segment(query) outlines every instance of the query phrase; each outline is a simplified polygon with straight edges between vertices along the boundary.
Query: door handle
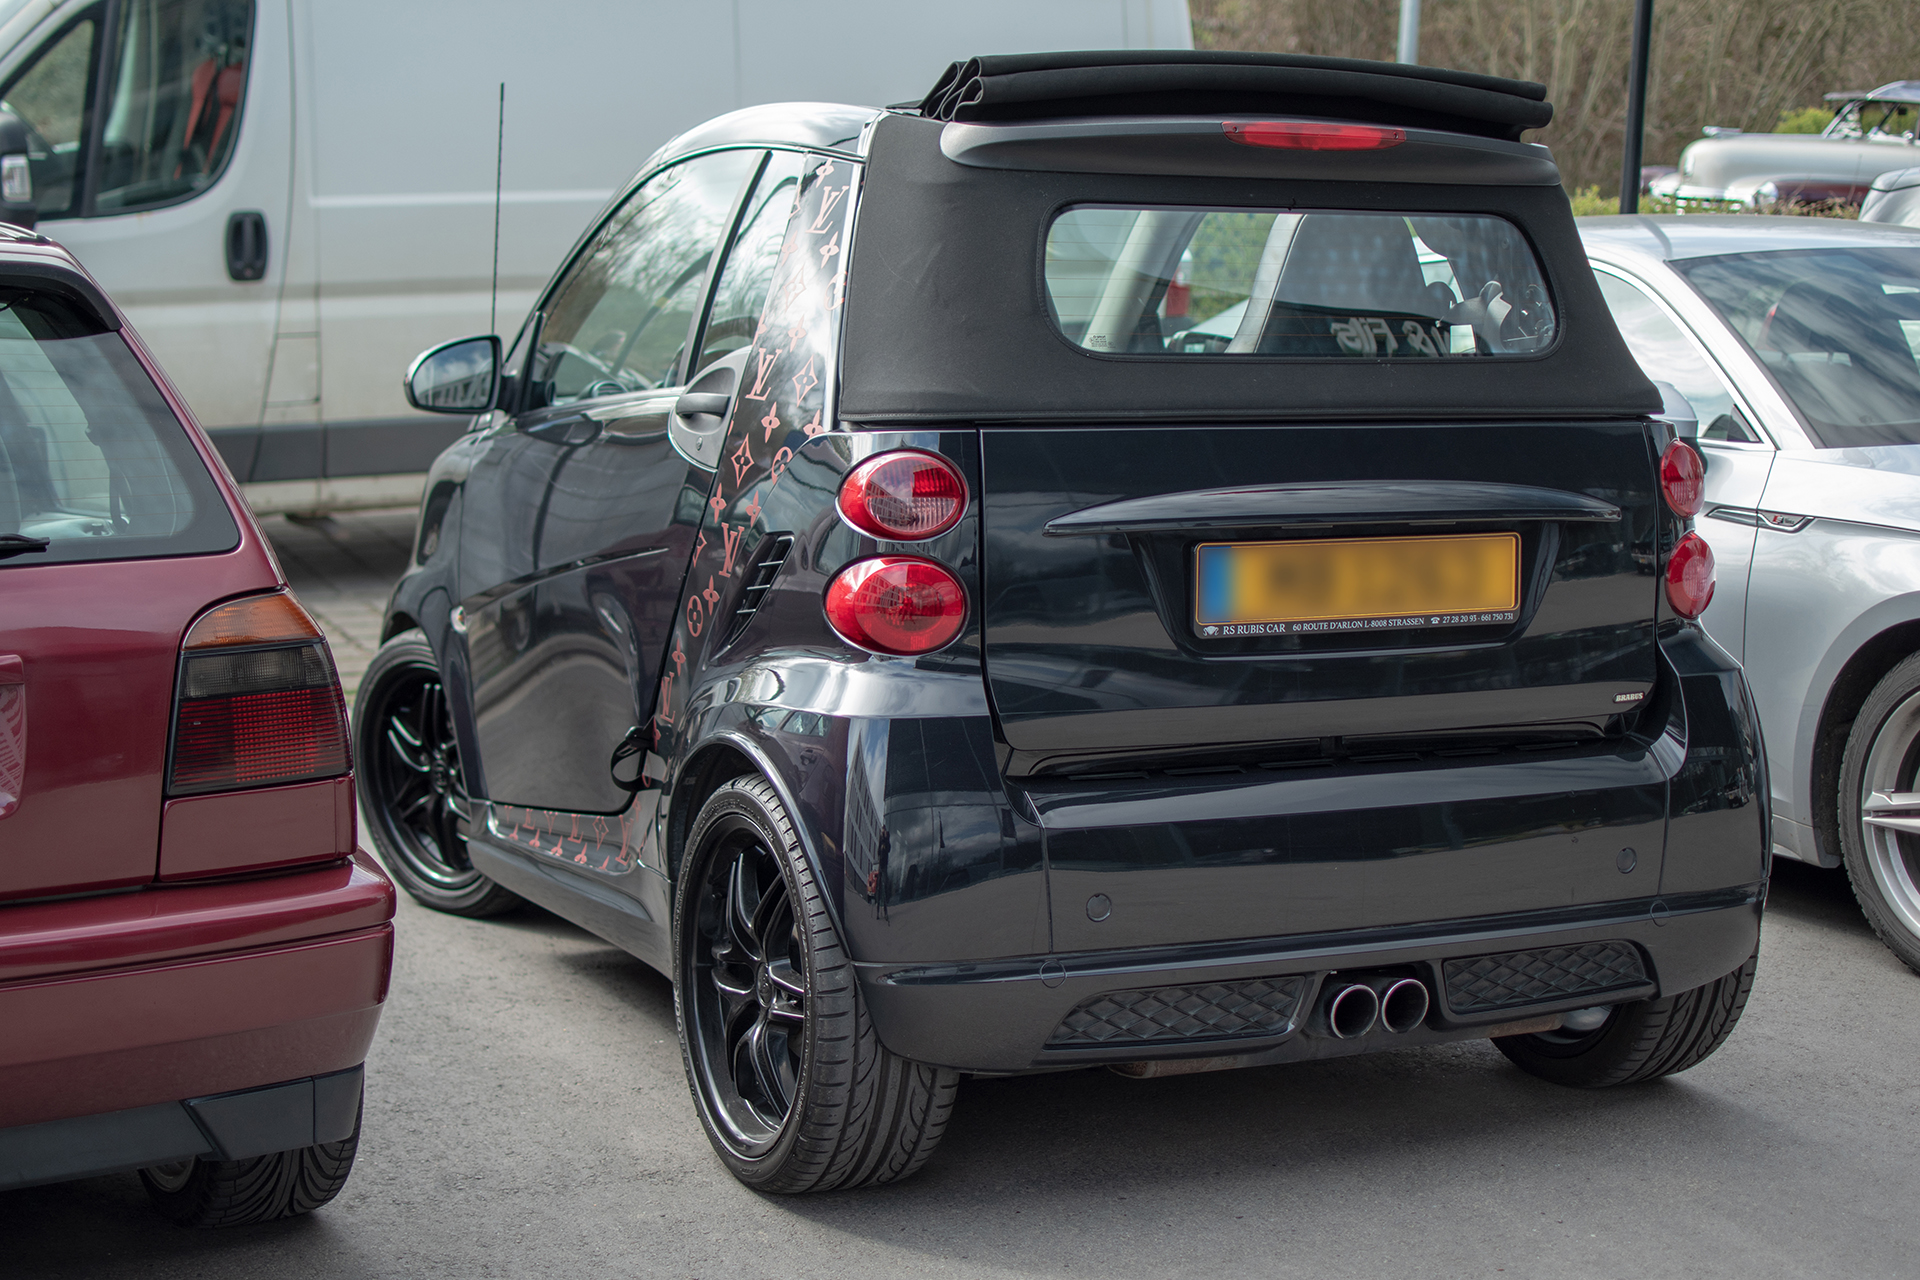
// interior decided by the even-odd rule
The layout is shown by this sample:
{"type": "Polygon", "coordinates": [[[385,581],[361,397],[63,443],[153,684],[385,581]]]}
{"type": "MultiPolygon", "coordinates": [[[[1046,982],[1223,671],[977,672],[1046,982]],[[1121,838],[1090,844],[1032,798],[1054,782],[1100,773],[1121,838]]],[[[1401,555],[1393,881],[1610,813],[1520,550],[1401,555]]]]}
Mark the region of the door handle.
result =
{"type": "Polygon", "coordinates": [[[636,725],[631,727],[613,750],[608,764],[610,779],[614,786],[631,793],[645,789],[651,784],[645,774],[645,754],[647,749],[644,726],[636,725]],[[634,777],[627,779],[619,776],[619,767],[628,760],[636,760],[634,777]]]}
{"type": "Polygon", "coordinates": [[[684,418],[699,415],[719,416],[726,412],[732,401],[731,395],[696,392],[687,392],[679,397],[674,410],[677,415],[684,418]]]}
{"type": "Polygon", "coordinates": [[[258,211],[239,211],[230,215],[226,229],[226,259],[228,274],[235,281],[255,281],[264,278],[268,262],[268,235],[264,214],[258,211]]]}

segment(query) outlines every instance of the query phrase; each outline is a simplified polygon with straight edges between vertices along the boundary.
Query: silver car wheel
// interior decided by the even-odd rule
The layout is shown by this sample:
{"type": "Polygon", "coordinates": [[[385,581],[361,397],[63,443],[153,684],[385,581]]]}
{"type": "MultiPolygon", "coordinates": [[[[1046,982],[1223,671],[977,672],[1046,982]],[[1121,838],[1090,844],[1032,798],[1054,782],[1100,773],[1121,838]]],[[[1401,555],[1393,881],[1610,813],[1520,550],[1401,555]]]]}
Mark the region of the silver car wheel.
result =
{"type": "Polygon", "coordinates": [[[1909,933],[1920,937],[1920,818],[1920,790],[1916,790],[1916,774],[1920,767],[1920,692],[1914,692],[1894,708],[1877,731],[1861,774],[1860,817],[1867,861],[1881,898],[1909,933]]]}

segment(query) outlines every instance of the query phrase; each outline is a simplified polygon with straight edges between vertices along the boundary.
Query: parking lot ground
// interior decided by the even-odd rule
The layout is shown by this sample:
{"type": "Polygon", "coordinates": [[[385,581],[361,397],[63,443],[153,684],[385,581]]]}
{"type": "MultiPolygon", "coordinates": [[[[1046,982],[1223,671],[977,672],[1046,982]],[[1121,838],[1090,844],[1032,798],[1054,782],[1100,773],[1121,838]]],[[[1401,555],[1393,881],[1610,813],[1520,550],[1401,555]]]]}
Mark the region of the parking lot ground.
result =
{"type": "MultiPolygon", "coordinates": [[[[1093,1071],[965,1083],[946,1143],[919,1177],[893,1188],[794,1199],[757,1196],[731,1181],[710,1151],[686,1095],[667,981],[627,955],[543,911],[478,922],[431,913],[402,898],[392,995],[371,1058],[360,1165],[338,1201],[308,1218],[225,1232],[182,1232],[151,1214],[133,1174],[0,1194],[0,1276],[249,1280],[259,1277],[781,1277],[1479,1277],[1889,1277],[1913,1275],[1911,1195],[1920,1175],[1920,982],[1875,941],[1838,875],[1784,863],[1776,873],[1753,998],[1739,1030],[1718,1055],[1683,1076],[1627,1090],[1573,1093],[1525,1077],[1485,1042],[1150,1082],[1093,1071]]],[[[302,542],[287,567],[316,614],[351,628],[354,588],[340,586],[339,623],[309,573],[335,552],[302,542]]],[[[345,519],[334,536],[343,567],[378,561],[345,519]]],[[[358,569],[325,569],[341,585],[358,569]]]]}

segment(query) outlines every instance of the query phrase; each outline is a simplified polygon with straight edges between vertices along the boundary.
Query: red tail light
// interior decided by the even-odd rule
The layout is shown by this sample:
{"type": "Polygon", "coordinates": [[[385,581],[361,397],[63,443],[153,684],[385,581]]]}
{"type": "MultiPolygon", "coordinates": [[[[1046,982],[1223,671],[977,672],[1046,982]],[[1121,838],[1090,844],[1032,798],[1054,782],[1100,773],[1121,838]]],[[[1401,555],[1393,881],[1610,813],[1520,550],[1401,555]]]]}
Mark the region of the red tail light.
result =
{"type": "Polygon", "coordinates": [[[1660,476],[1662,492],[1669,507],[1680,516],[1690,518],[1698,514],[1704,505],[1704,464],[1698,453],[1687,443],[1676,439],[1666,447],[1660,462],[1660,476]]]}
{"type": "Polygon", "coordinates": [[[1398,145],[1406,139],[1405,130],[1381,126],[1304,121],[1229,122],[1223,122],[1222,128],[1228,138],[1242,144],[1275,148],[1324,151],[1349,151],[1382,149],[1398,145]]]}
{"type": "Polygon", "coordinates": [[[965,481],[952,463],[936,455],[913,450],[903,450],[877,455],[859,464],[844,478],[837,501],[843,517],[855,528],[875,538],[897,541],[928,539],[948,530],[961,518],[967,502],[965,481]]]}
{"type": "Polygon", "coordinates": [[[880,653],[905,656],[925,654],[947,645],[959,634],[966,617],[966,593],[956,574],[938,562],[914,557],[882,556],[854,562],[841,570],[830,582],[825,595],[825,610],[830,624],[843,639],[858,647],[880,653]]]}
{"type": "Polygon", "coordinates": [[[168,793],[175,796],[273,785],[339,775],[350,769],[345,711],[339,683],[324,640],[317,626],[289,593],[280,592],[227,603],[204,614],[191,628],[183,645],[168,793]]]}
{"type": "Polygon", "coordinates": [[[1698,618],[1710,604],[1715,585],[1715,572],[1713,555],[1707,543],[1698,533],[1690,532],[1678,542],[1668,562],[1665,587],[1668,601],[1676,613],[1690,620],[1698,618]]]}

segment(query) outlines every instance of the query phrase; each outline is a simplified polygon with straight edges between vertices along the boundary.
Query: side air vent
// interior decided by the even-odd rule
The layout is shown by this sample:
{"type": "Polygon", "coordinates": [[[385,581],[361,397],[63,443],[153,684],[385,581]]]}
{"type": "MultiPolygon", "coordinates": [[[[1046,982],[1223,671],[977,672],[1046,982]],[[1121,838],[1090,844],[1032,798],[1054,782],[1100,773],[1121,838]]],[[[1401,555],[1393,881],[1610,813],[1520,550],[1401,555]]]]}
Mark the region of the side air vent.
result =
{"type": "Polygon", "coordinates": [[[746,585],[729,627],[725,642],[731,642],[742,631],[761,605],[790,553],[795,539],[789,534],[774,534],[762,542],[745,574],[746,585]]]}

